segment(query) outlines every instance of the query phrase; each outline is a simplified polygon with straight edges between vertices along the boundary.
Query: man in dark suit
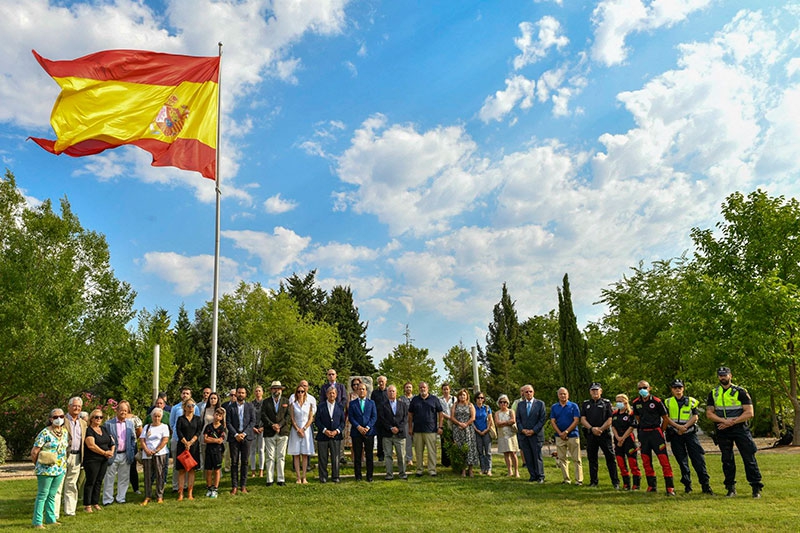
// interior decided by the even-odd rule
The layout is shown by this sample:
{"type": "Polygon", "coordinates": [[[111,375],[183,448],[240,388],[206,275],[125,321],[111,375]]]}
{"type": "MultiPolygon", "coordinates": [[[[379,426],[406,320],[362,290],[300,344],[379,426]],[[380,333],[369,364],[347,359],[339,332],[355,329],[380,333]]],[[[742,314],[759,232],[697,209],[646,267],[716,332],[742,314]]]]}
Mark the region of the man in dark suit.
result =
{"type": "Polygon", "coordinates": [[[367,398],[367,386],[363,382],[357,389],[358,398],[350,402],[348,411],[351,428],[350,435],[352,439],[355,481],[362,481],[362,451],[366,456],[366,482],[372,482],[374,467],[373,457],[374,441],[376,433],[377,417],[377,409],[374,401],[367,398]]]}
{"type": "Polygon", "coordinates": [[[321,403],[318,407],[315,421],[318,431],[316,438],[318,442],[318,456],[319,460],[318,467],[319,479],[321,483],[327,483],[328,477],[328,463],[329,455],[331,460],[332,480],[335,484],[339,482],[339,470],[342,435],[345,423],[345,415],[344,411],[337,401],[337,387],[329,387],[326,392],[326,401],[321,403]]]}
{"type": "Polygon", "coordinates": [[[546,421],[544,402],[534,398],[534,389],[532,385],[528,384],[522,388],[523,398],[517,405],[516,416],[516,421],[518,428],[518,442],[523,454],[530,475],[529,482],[544,483],[545,478],[542,454],[542,448],[544,440],[544,425],[546,421]]]}
{"type": "Polygon", "coordinates": [[[246,483],[248,470],[249,448],[254,437],[253,428],[255,424],[255,411],[251,403],[246,402],[247,392],[246,387],[239,387],[236,391],[236,401],[229,403],[226,409],[226,415],[231,463],[232,485],[231,494],[235,495],[238,492],[247,493],[246,483]]]}
{"type": "Polygon", "coordinates": [[[266,465],[266,485],[271,486],[275,480],[275,471],[277,466],[277,486],[285,486],[285,457],[291,427],[290,406],[288,399],[282,397],[282,391],[285,387],[278,381],[273,381],[270,387],[271,397],[263,402],[261,412],[261,419],[264,430],[266,465]]]}
{"type": "Polygon", "coordinates": [[[383,441],[383,446],[386,476],[386,480],[393,480],[393,469],[392,454],[394,449],[396,454],[399,470],[400,479],[407,479],[406,468],[406,459],[405,455],[408,420],[408,403],[398,400],[396,387],[391,385],[386,389],[387,401],[379,407],[379,436],[383,441]]]}
{"type": "MultiPolygon", "coordinates": [[[[373,390],[370,397],[375,404],[378,414],[378,419],[375,425],[380,428],[382,412],[381,408],[387,400],[387,392],[386,388],[387,384],[387,380],[386,376],[379,376],[377,379],[377,388],[373,390]]],[[[378,428],[377,439],[377,455],[378,461],[384,461],[384,455],[382,439],[380,435],[380,430],[378,428]]]]}

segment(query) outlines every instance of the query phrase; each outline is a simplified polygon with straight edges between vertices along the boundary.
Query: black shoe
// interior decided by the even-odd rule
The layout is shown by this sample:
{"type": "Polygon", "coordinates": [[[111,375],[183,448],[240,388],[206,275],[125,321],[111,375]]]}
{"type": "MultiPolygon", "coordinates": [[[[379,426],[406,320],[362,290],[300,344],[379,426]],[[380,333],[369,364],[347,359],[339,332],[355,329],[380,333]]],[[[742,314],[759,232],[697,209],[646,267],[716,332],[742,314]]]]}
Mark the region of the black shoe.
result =
{"type": "Polygon", "coordinates": [[[693,490],[691,485],[686,485],[684,491],[687,494],[692,492],[693,490]]]}
{"type": "Polygon", "coordinates": [[[754,499],[758,499],[761,498],[761,490],[759,489],[754,488],[752,492],[752,496],[754,499]]]}
{"type": "Polygon", "coordinates": [[[738,494],[737,493],[735,488],[729,488],[727,492],[726,497],[734,497],[738,494]]]}
{"type": "Polygon", "coordinates": [[[707,484],[702,486],[702,493],[705,494],[712,495],[714,494],[712,488],[710,487],[711,486],[707,484]]]}
{"type": "Polygon", "coordinates": [[[327,480],[323,479],[321,479],[320,482],[322,484],[326,484],[327,482],[327,480]]]}
{"type": "Polygon", "coordinates": [[[599,485],[599,483],[595,481],[589,483],[588,487],[598,487],[599,485]]]}
{"type": "Polygon", "coordinates": [[[415,476],[419,478],[423,476],[423,474],[421,473],[416,473],[415,476]]]}
{"type": "Polygon", "coordinates": [[[266,485],[268,487],[272,486],[274,484],[271,482],[267,482],[266,485]]]}
{"type": "Polygon", "coordinates": [[[340,481],[340,479],[339,478],[335,478],[331,481],[333,481],[333,483],[339,483],[340,481]]]}
{"type": "Polygon", "coordinates": [[[281,486],[281,487],[285,486],[285,482],[279,481],[278,483],[277,481],[277,486],[281,486]]]}
{"type": "Polygon", "coordinates": [[[613,486],[614,490],[620,490],[620,485],[618,484],[614,484],[613,486]]]}

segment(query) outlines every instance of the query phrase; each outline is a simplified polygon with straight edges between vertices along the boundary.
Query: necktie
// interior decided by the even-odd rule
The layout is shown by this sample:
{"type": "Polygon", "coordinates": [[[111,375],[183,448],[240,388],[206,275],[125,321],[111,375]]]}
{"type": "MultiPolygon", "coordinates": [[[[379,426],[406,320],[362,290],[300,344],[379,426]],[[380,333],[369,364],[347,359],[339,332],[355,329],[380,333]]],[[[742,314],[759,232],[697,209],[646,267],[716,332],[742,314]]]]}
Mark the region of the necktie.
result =
{"type": "Polygon", "coordinates": [[[527,403],[527,415],[530,415],[531,407],[531,403],[529,400],[527,403]]]}
{"type": "Polygon", "coordinates": [[[364,412],[364,401],[362,398],[360,401],[360,405],[362,413],[364,412]]]}

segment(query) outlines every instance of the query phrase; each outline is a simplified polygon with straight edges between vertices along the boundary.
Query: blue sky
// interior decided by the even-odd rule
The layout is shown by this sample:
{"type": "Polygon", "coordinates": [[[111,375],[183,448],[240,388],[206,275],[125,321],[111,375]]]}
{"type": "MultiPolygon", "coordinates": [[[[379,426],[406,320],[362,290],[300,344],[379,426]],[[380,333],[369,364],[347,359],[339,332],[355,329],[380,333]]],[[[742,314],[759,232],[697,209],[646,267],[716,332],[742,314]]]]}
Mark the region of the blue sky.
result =
{"type": "Polygon", "coordinates": [[[191,312],[211,298],[214,216],[213,183],[192,172],[150,167],[148,153],[127,147],[88,158],[54,157],[24,139],[29,136],[52,137],[48,117],[59,88],[32,59],[31,48],[51,59],[70,59],[103,49],[132,48],[196,55],[216,55],[218,41],[223,41],[222,288],[228,291],[242,279],[276,288],[282,278],[316,268],[322,288],[351,285],[377,362],[402,340],[406,323],[417,346],[426,347],[437,360],[454,344],[482,342],[503,282],[507,282],[521,318],[547,312],[557,305],[556,288],[568,271],[580,323],[600,317],[599,292],[639,262],[673,257],[691,248],[690,228],[713,226],[727,194],[762,187],[774,195],[797,196],[800,167],[800,3],[705,0],[497,1],[197,0],[58,2],[0,0],[2,75],[0,79],[0,156],[32,203],[67,196],[85,226],[107,235],[115,274],[137,290],[136,308],[164,307],[175,315],[182,302],[191,312]]]}

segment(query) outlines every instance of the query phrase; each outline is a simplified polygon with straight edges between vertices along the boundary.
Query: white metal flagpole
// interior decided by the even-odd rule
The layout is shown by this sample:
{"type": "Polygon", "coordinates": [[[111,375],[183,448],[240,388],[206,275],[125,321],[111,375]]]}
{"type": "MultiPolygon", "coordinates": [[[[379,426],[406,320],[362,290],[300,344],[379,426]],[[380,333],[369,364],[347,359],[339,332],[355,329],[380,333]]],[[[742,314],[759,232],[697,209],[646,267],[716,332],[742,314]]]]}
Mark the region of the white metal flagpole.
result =
{"type": "Polygon", "coordinates": [[[220,183],[221,179],[220,170],[221,130],[221,71],[222,42],[218,42],[218,46],[220,61],[220,69],[218,75],[218,93],[216,159],[215,181],[216,201],[215,244],[213,287],[213,303],[211,355],[211,364],[210,387],[212,391],[217,391],[216,385],[217,375],[218,333],[219,287],[220,245],[220,208],[221,198],[220,183]]]}

